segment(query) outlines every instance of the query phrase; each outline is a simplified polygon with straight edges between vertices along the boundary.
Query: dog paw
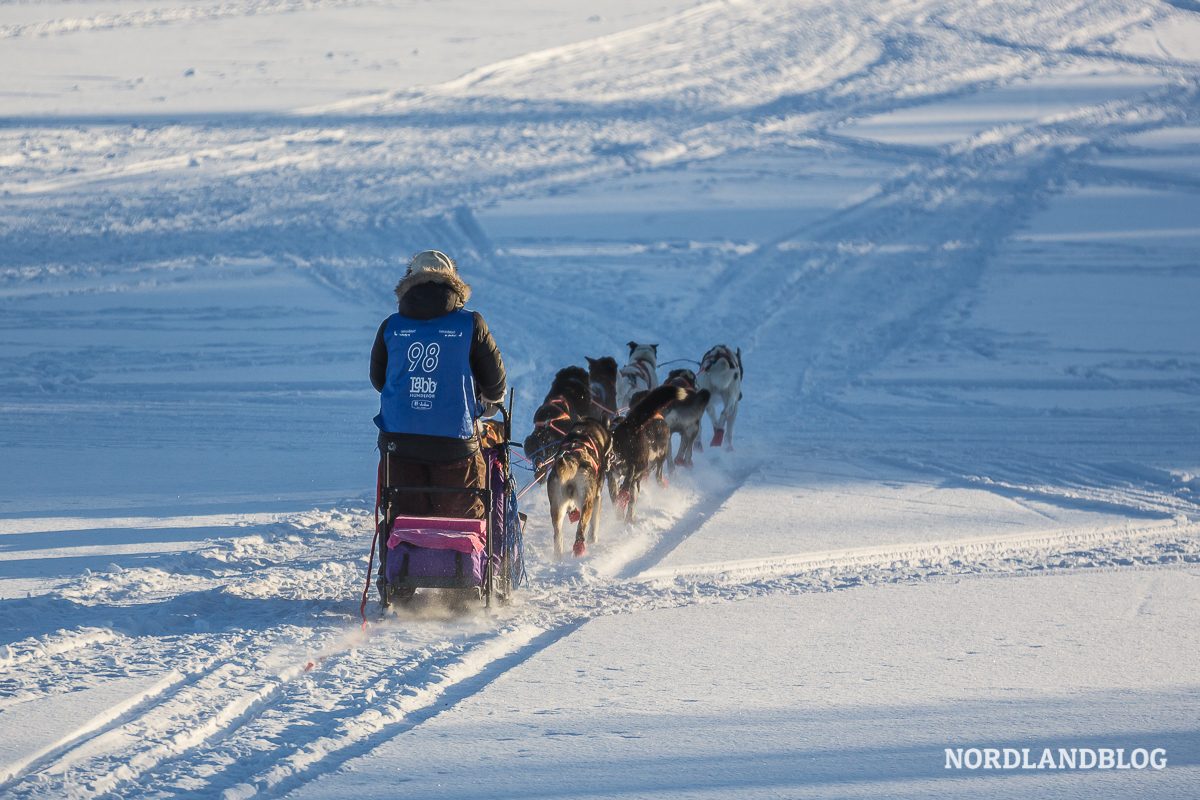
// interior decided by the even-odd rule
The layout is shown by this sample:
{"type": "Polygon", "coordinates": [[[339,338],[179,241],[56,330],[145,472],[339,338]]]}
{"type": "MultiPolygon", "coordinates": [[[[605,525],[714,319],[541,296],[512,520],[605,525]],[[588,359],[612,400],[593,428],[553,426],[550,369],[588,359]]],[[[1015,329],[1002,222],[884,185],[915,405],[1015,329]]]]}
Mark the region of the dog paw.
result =
{"type": "Polygon", "coordinates": [[[578,522],[581,516],[581,512],[577,509],[569,512],[568,514],[568,518],[570,522],[574,523],[578,522]]]}
{"type": "Polygon", "coordinates": [[[575,557],[582,557],[586,552],[586,547],[584,542],[576,541],[573,547],[573,553],[575,557]]]}
{"type": "Polygon", "coordinates": [[[723,444],[724,430],[722,429],[716,429],[714,433],[710,446],[715,447],[719,447],[723,444]]]}

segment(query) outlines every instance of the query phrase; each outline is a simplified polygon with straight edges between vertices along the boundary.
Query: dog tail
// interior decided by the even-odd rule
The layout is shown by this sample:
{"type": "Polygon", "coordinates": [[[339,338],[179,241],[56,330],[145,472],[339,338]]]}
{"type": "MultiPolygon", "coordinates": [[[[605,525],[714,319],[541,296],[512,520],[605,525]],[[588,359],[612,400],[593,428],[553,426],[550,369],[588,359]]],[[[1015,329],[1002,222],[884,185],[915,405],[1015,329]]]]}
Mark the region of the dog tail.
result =
{"type": "Polygon", "coordinates": [[[672,386],[659,386],[651,391],[638,403],[630,410],[623,424],[635,429],[642,427],[669,404],[686,398],[687,393],[683,388],[672,386]]]}
{"type": "Polygon", "coordinates": [[[578,471],[579,467],[576,458],[568,458],[560,455],[554,459],[554,463],[552,468],[555,479],[560,483],[564,483],[572,479],[578,471]]]}

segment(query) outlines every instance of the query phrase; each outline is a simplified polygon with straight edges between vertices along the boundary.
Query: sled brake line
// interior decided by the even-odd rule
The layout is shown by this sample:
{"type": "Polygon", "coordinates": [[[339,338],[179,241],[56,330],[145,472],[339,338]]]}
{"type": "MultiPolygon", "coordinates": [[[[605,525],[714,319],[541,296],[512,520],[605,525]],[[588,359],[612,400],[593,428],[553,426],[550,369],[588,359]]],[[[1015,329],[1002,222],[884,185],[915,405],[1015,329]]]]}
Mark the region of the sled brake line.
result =
{"type": "MultiPolygon", "coordinates": [[[[375,525],[368,565],[365,584],[360,605],[360,615],[362,619],[362,627],[365,632],[367,626],[367,620],[365,614],[365,608],[371,583],[371,577],[373,569],[373,562],[377,543],[379,536],[379,510],[382,491],[382,458],[377,469],[377,488],[374,512],[375,525]]],[[[306,671],[313,666],[310,662],[310,666],[306,667],[306,671]]]]}

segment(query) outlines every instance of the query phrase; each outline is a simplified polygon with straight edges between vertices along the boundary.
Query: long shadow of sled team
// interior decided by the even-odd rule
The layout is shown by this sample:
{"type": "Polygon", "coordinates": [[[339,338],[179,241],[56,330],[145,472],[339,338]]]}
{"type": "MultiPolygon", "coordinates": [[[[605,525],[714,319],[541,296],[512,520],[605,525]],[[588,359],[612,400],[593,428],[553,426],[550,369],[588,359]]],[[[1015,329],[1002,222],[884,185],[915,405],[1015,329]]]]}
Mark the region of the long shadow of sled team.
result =
{"type": "Polygon", "coordinates": [[[721,344],[710,349],[698,363],[698,369],[673,369],[661,384],[658,379],[657,345],[629,342],[629,362],[619,368],[614,357],[587,358],[588,370],[575,365],[558,371],[543,402],[534,414],[534,428],[522,446],[534,469],[537,481],[546,484],[550,504],[556,557],[563,557],[563,529],[567,520],[577,524],[573,554],[584,555],[587,543],[597,539],[602,489],[606,481],[612,502],[623,509],[626,524],[634,522],[640,486],[653,470],[658,484],[665,486],[664,468],[672,474],[676,465],[691,469],[693,448],[703,449],[696,440],[706,411],[715,430],[710,446],[731,449],[743,374],[741,353],[721,344]],[[679,450],[673,454],[672,436],[679,434],[679,450]]]}

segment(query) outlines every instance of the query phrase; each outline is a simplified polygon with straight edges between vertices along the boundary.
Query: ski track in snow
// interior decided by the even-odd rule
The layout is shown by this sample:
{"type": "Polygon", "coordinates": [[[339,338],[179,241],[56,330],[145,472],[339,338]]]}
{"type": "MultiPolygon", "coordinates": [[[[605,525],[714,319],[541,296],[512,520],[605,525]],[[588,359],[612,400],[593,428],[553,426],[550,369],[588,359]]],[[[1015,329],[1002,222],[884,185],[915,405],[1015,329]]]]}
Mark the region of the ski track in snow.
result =
{"type": "MultiPolygon", "coordinates": [[[[803,416],[852,414],[837,392],[886,359],[952,304],[1020,223],[1064,183],[1104,171],[1082,160],[1135,134],[1198,122],[1200,67],[1181,60],[1123,53],[1114,42],[1137,26],[1187,12],[1149,3],[1011,3],[705,4],[657,24],[494,64],[437,87],[381,94],[277,117],[182,123],[94,121],[79,127],[11,121],[0,129],[1,290],[16,298],[103,293],[267,267],[292,270],[359,301],[384,298],[394,262],[432,238],[453,243],[500,303],[529,303],[545,290],[508,279],[494,266],[572,253],[496,252],[468,208],[781,146],[884,159],[895,169],[835,214],[771,241],[693,247],[635,244],[646,259],[670,251],[720,295],[697,288],[677,310],[631,297],[628,316],[656,314],[681,325],[701,312],[760,364],[795,358],[798,378],[758,373],[755,389],[768,399],[802,397],[804,410],[783,443],[811,446],[803,416]],[[856,120],[1044,75],[1054,67],[1105,63],[1136,67],[1163,80],[1138,96],[999,127],[944,146],[893,145],[846,135],[856,120]]],[[[901,463],[963,486],[1152,518],[1145,528],[878,548],[654,571],[654,562],[701,525],[700,509],[735,492],[756,464],[744,462],[649,499],[638,527],[603,540],[588,562],[551,563],[545,556],[544,500],[531,494],[531,580],[514,605],[489,616],[423,602],[415,616],[373,622],[364,634],[355,625],[371,516],[360,504],[310,514],[246,517],[242,529],[144,567],[90,573],[45,596],[9,603],[5,623],[26,636],[0,649],[0,684],[6,704],[81,689],[106,676],[166,676],[0,775],[0,789],[13,798],[278,796],[434,715],[595,616],[762,596],[1055,569],[1170,567],[1200,562],[1196,478],[1016,450],[981,461],[914,438],[901,463]]],[[[15,420],[66,411],[55,391],[84,406],[145,394],[142,385],[91,387],[84,367],[34,354],[0,364],[15,420]]],[[[303,4],[268,2],[183,7],[0,27],[0,38],[291,11],[303,4]]],[[[534,403],[552,371],[554,320],[530,319],[509,371],[534,403]]],[[[1107,170],[1105,179],[1196,192],[1197,177],[1107,170]]],[[[579,311],[598,339],[624,340],[622,323],[595,309],[579,311]]],[[[0,521],[0,534],[71,529],[69,521],[0,521]]],[[[212,353],[213,362],[266,362],[269,353],[212,353]]],[[[196,527],[196,518],[151,518],[152,527],[196,527]]],[[[230,518],[212,516],[204,525],[234,527],[230,518]]]]}

